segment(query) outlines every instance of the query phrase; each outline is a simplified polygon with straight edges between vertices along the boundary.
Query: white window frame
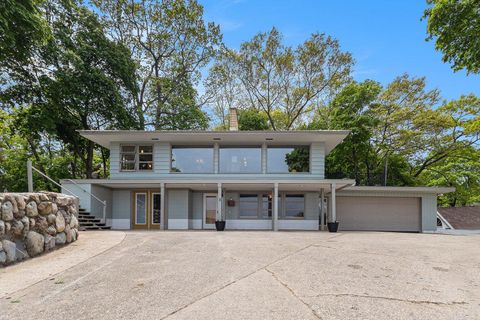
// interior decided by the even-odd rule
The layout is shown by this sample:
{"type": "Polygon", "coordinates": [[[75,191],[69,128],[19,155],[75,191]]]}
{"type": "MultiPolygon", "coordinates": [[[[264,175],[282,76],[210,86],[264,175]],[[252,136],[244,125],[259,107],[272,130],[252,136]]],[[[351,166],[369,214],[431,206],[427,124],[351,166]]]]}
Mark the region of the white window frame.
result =
{"type": "MultiPolygon", "coordinates": [[[[151,144],[122,144],[119,151],[120,153],[120,171],[123,172],[150,172],[154,170],[154,146],[151,144]],[[141,154],[147,155],[151,155],[152,157],[152,168],[150,169],[145,169],[141,170],[140,167],[140,163],[149,163],[149,161],[140,161],[140,147],[150,147],[152,148],[152,152],[143,153],[141,154]],[[123,166],[123,154],[134,154],[134,169],[124,169],[123,166]],[[122,148],[124,147],[134,147],[136,151],[132,152],[123,152],[122,148]]],[[[132,163],[132,160],[127,162],[132,163]]]]}

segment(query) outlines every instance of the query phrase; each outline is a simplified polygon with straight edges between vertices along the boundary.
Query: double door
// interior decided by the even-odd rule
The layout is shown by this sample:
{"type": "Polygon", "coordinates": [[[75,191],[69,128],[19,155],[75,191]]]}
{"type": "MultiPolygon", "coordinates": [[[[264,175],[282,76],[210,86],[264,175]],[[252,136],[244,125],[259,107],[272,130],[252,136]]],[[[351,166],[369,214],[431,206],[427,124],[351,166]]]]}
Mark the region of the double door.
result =
{"type": "Polygon", "coordinates": [[[133,192],[133,214],[132,218],[133,224],[133,229],[160,229],[161,223],[161,209],[162,201],[160,192],[156,190],[143,190],[133,192]]]}

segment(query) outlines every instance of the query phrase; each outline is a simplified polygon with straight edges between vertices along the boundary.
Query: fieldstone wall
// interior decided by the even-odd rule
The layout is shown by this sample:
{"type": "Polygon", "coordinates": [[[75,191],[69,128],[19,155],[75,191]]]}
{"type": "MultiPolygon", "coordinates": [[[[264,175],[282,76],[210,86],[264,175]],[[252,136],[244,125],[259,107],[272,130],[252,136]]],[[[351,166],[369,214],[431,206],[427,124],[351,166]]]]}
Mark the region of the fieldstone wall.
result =
{"type": "Polygon", "coordinates": [[[42,253],[67,244],[74,241],[78,238],[78,221],[77,217],[78,201],[75,197],[63,194],[50,192],[40,192],[36,193],[0,193],[0,266],[4,266],[27,258],[36,256],[42,253]]]}

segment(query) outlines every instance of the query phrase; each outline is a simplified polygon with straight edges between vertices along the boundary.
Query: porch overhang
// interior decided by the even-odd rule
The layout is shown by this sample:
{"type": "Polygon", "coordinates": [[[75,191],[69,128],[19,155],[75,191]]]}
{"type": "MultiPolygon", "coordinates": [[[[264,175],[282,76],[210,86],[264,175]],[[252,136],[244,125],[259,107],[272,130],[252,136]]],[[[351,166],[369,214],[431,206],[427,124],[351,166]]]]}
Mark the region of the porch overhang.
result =
{"type": "Polygon", "coordinates": [[[167,142],[173,145],[201,145],[217,143],[228,145],[262,144],[267,141],[269,145],[309,145],[314,142],[324,142],[326,155],[347,137],[350,132],[349,130],[310,130],[288,131],[211,131],[197,130],[154,131],[132,130],[79,130],[80,135],[106,148],[110,148],[110,143],[126,143],[167,142]]]}
{"type": "MultiPolygon", "coordinates": [[[[327,193],[331,191],[332,185],[334,185],[337,191],[354,185],[355,181],[351,179],[317,179],[313,180],[309,179],[293,181],[287,178],[283,179],[265,179],[247,180],[235,178],[236,179],[202,179],[201,181],[193,179],[189,180],[163,179],[156,180],[150,179],[78,179],[73,181],[79,184],[94,184],[113,189],[136,189],[159,188],[162,183],[166,189],[187,189],[203,191],[212,190],[216,190],[218,183],[221,183],[224,189],[241,191],[244,190],[259,191],[272,189],[275,184],[278,184],[279,191],[319,191],[323,189],[327,193]]],[[[70,180],[62,180],[62,184],[68,184],[70,180]]]]}

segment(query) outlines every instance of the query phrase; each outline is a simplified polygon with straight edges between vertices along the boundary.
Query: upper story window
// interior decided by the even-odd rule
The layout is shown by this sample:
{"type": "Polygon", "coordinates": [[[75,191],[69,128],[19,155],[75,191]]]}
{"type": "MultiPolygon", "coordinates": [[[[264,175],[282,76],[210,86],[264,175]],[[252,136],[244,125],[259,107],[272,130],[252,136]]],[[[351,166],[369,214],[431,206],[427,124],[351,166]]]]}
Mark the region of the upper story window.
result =
{"type": "Polygon", "coordinates": [[[220,173],[261,173],[261,147],[221,147],[219,155],[219,169],[220,173]]]}
{"type": "Polygon", "coordinates": [[[122,171],[149,171],[153,169],[153,146],[149,145],[122,145],[120,158],[122,171]]]}
{"type": "Polygon", "coordinates": [[[286,173],[305,172],[309,172],[310,160],[310,152],[308,146],[286,147],[276,147],[268,147],[267,152],[267,173],[286,173]]]}
{"type": "Polygon", "coordinates": [[[186,147],[178,146],[180,147],[172,146],[171,165],[171,172],[192,173],[214,173],[214,158],[213,153],[214,155],[213,147],[186,147]]]}

